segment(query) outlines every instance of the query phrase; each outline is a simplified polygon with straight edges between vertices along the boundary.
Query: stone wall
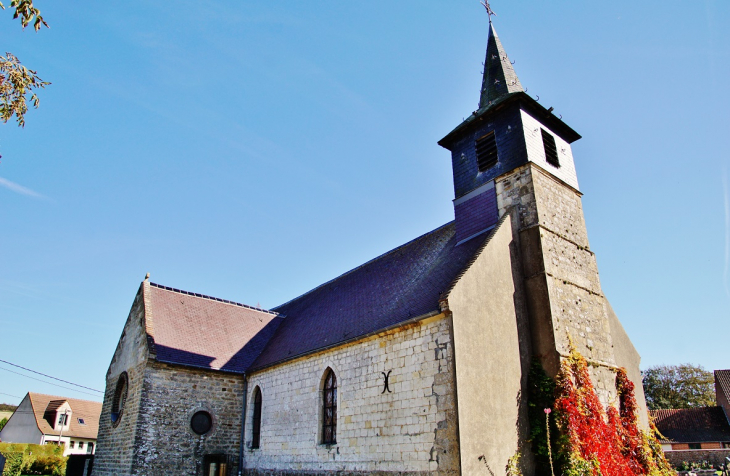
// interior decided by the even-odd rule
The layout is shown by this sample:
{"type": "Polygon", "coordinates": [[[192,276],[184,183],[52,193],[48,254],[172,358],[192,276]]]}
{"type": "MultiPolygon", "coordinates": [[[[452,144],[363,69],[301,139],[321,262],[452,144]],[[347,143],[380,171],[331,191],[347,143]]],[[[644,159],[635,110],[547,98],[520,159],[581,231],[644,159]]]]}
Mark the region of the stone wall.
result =
{"type": "Polygon", "coordinates": [[[238,463],[243,397],[243,377],[235,374],[175,366],[151,361],[145,370],[136,441],[136,452],[131,474],[138,476],[203,476],[202,462],[205,454],[229,454],[233,466],[228,474],[233,475],[238,463]],[[197,435],[192,431],[190,422],[194,413],[201,410],[209,412],[213,418],[213,426],[210,432],[204,435],[197,435]]]}
{"type": "Polygon", "coordinates": [[[247,474],[358,474],[365,472],[408,474],[458,474],[459,470],[453,370],[453,352],[449,318],[439,315],[358,342],[308,356],[252,374],[249,378],[249,403],[247,409],[245,464],[247,474]],[[338,386],[337,444],[321,445],[322,395],[323,378],[328,367],[335,371],[338,386]],[[260,449],[251,449],[252,398],[257,385],[263,394],[260,449]],[[384,374],[389,376],[389,391],[384,388],[384,374]]]}
{"type": "Polygon", "coordinates": [[[528,164],[496,179],[496,192],[500,214],[511,212],[515,219],[520,244],[532,333],[533,349],[549,373],[556,374],[561,358],[569,352],[569,338],[573,340],[579,352],[593,364],[591,371],[596,388],[604,404],[613,401],[615,396],[615,358],[605,298],[602,293],[595,256],[590,250],[579,191],[536,165],[528,164]]]}
{"type": "Polygon", "coordinates": [[[714,465],[720,465],[724,463],[726,457],[730,457],[730,449],[717,449],[713,450],[708,449],[704,450],[680,450],[666,451],[665,455],[667,459],[675,468],[683,462],[692,462],[699,463],[706,461],[714,465]]]}
{"type": "Polygon", "coordinates": [[[135,438],[144,372],[147,360],[147,350],[145,326],[145,309],[142,292],[143,286],[136,296],[106,376],[106,387],[100,420],[93,472],[93,476],[125,476],[131,474],[135,450],[135,438]],[[110,415],[117,382],[121,373],[126,371],[128,376],[128,392],[121,419],[116,427],[112,423],[110,415]]]}

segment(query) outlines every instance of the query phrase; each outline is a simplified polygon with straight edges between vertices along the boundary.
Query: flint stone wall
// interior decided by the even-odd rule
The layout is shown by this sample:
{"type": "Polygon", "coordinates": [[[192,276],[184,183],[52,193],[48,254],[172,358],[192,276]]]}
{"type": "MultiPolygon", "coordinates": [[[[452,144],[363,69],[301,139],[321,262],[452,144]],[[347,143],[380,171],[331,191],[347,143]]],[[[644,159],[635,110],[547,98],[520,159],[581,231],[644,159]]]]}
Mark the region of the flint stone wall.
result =
{"type": "Polygon", "coordinates": [[[131,475],[139,476],[200,476],[204,474],[202,466],[204,454],[224,454],[230,456],[232,465],[229,469],[229,475],[236,474],[238,460],[243,399],[243,377],[235,374],[193,369],[156,362],[151,362],[147,367],[144,377],[139,423],[136,436],[136,452],[131,475]],[[201,410],[209,412],[213,418],[213,427],[206,435],[197,435],[191,430],[190,422],[194,413],[201,410]]]}
{"type": "Polygon", "coordinates": [[[451,475],[459,472],[453,367],[453,350],[449,319],[439,315],[369,339],[306,357],[252,374],[249,378],[246,434],[245,475],[329,474],[415,474],[451,475]],[[336,373],[338,393],[337,444],[321,445],[323,378],[328,367],[336,373]],[[262,412],[260,449],[251,449],[254,388],[258,386],[262,393],[262,412]],[[389,375],[389,391],[384,391],[384,373],[389,375]]]}

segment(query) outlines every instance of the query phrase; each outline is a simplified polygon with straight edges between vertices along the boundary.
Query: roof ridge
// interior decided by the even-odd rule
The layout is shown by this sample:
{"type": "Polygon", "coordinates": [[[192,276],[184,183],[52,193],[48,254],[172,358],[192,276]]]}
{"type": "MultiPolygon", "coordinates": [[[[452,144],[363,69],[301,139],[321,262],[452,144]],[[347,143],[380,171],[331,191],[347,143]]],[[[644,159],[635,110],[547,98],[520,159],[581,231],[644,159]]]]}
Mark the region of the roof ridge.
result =
{"type": "Polygon", "coordinates": [[[245,308],[277,316],[281,315],[274,311],[233,301],[223,299],[197,293],[182,290],[162,285],[150,281],[150,286],[168,291],[214,301],[245,308]]]}
{"type": "Polygon", "coordinates": [[[272,308],[273,309],[279,309],[314,292],[319,289],[332,283],[374,262],[427,236],[455,222],[455,220],[451,220],[445,224],[431,230],[407,242],[381,254],[352,269],[341,274],[283,303],[272,308]]]}
{"type": "Polygon", "coordinates": [[[73,397],[68,397],[56,395],[40,393],[38,392],[28,392],[28,395],[32,395],[46,397],[50,397],[53,399],[50,401],[57,400],[72,400],[88,402],[98,404],[102,404],[102,402],[95,401],[91,400],[87,400],[73,397]]]}

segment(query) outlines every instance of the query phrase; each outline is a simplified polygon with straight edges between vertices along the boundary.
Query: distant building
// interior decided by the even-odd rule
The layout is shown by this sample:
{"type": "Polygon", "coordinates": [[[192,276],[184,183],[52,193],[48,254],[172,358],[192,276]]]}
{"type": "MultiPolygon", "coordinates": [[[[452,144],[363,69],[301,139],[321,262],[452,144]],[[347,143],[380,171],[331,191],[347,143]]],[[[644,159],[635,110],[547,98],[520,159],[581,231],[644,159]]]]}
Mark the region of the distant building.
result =
{"type": "Polygon", "coordinates": [[[28,393],[24,398],[5,426],[0,433],[0,441],[16,443],[47,444],[58,444],[60,440],[65,446],[64,455],[75,454],[94,454],[102,405],[98,402],[34,393],[28,393]]]}
{"type": "Polygon", "coordinates": [[[730,456],[730,370],[715,370],[716,407],[706,407],[682,409],[671,409],[651,410],[649,414],[661,435],[660,442],[668,460],[674,464],[678,464],[684,461],[693,462],[707,461],[716,464],[724,463],[725,458],[730,456]]]}
{"type": "Polygon", "coordinates": [[[699,408],[651,410],[650,414],[662,437],[660,441],[665,452],[681,450],[720,449],[730,448],[730,424],[722,407],[701,407],[699,408]]]}

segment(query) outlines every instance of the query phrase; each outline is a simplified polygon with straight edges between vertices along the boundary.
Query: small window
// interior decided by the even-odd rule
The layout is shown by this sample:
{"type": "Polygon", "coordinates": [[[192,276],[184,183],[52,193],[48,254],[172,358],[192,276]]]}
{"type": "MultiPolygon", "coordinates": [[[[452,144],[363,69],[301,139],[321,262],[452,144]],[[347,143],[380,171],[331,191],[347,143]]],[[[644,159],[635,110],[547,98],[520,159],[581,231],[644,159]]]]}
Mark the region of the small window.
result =
{"type": "Polygon", "coordinates": [[[64,426],[67,424],[68,420],[68,416],[65,412],[64,414],[60,414],[59,417],[57,426],[64,426]]]}
{"type": "Polygon", "coordinates": [[[323,431],[322,444],[336,444],[337,404],[337,382],[334,372],[328,368],[325,379],[323,397],[323,431]]]}
{"type": "Polygon", "coordinates": [[[478,169],[481,172],[485,171],[495,165],[498,160],[498,155],[496,141],[494,131],[492,131],[487,134],[477,139],[475,145],[478,169]]]}
{"type": "Polygon", "coordinates": [[[79,424],[81,425],[85,425],[85,420],[83,418],[79,418],[77,419],[79,424]]]}
{"type": "Polygon", "coordinates": [[[560,167],[556,143],[554,138],[552,134],[543,129],[541,129],[543,143],[546,159],[547,162],[555,167],[560,167]]]}
{"type": "Polygon", "coordinates": [[[87,446],[87,454],[92,454],[93,452],[94,447],[94,443],[90,442],[89,442],[87,446]]]}
{"type": "Polygon", "coordinates": [[[211,414],[206,411],[197,411],[191,419],[191,428],[195,433],[199,435],[203,435],[207,433],[211,430],[213,422],[211,414]]]}
{"type": "Polygon", "coordinates": [[[690,450],[697,450],[701,449],[701,443],[689,443],[689,445],[688,445],[690,450]]]}
{"type": "Polygon", "coordinates": [[[78,445],[79,450],[80,449],[83,449],[84,447],[84,442],[82,441],[80,441],[78,445]]]}
{"type": "Polygon", "coordinates": [[[122,372],[118,379],[112,404],[111,415],[110,415],[113,426],[116,427],[121,420],[128,393],[128,377],[126,372],[122,372]]]}
{"type": "Polygon", "coordinates": [[[70,443],[70,447],[72,450],[75,446],[75,441],[71,440],[70,443]]]}
{"type": "Polygon", "coordinates": [[[254,391],[253,413],[252,424],[252,439],[251,448],[256,449],[260,448],[260,433],[261,425],[262,403],[262,395],[259,387],[256,387],[254,391]]]}

